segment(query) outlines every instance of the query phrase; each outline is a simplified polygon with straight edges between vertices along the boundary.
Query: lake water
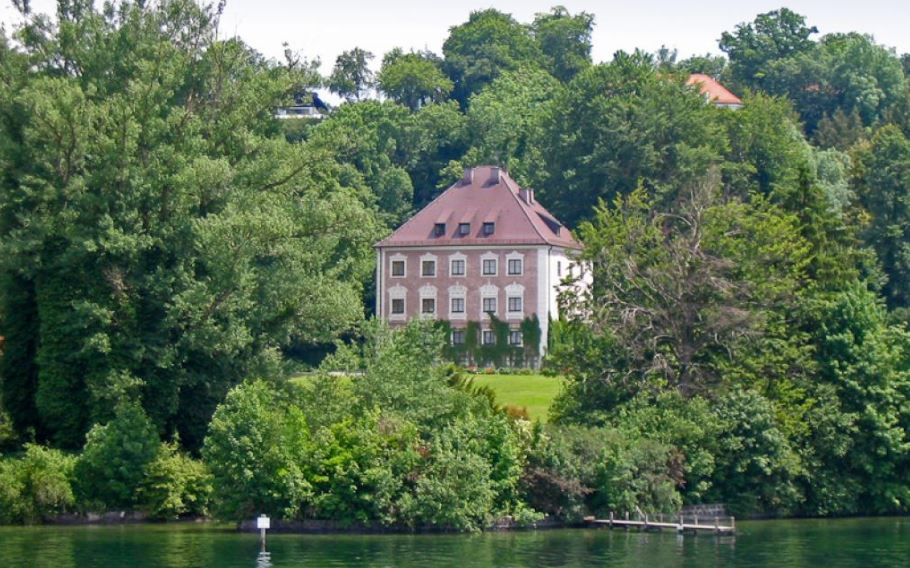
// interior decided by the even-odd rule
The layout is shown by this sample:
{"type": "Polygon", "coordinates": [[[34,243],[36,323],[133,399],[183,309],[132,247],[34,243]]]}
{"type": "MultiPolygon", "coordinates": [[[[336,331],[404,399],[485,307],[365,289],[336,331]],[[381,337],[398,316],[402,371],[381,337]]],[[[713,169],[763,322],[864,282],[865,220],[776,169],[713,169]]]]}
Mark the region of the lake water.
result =
{"type": "Polygon", "coordinates": [[[174,567],[214,566],[247,568],[320,566],[411,567],[507,567],[544,566],[563,567],[614,566],[643,567],[740,566],[809,567],[910,567],[910,518],[883,518],[875,519],[774,521],[739,523],[736,537],[699,536],[600,530],[560,530],[454,535],[319,535],[269,535],[266,554],[261,553],[257,536],[206,525],[177,525],[78,527],[0,527],[0,564],[3,568],[174,567]]]}

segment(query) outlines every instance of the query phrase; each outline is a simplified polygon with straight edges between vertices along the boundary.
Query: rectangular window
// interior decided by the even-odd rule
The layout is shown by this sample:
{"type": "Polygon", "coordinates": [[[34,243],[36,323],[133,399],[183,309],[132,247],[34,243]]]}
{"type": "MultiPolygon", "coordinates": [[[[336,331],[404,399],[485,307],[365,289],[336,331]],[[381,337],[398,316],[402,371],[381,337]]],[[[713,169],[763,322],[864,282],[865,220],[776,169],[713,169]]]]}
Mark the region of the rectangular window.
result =
{"type": "Polygon", "coordinates": [[[493,234],[495,230],[495,222],[484,222],[482,226],[482,232],[484,236],[489,236],[493,234]]]}
{"type": "Polygon", "coordinates": [[[435,277],[436,273],[436,265],[435,261],[431,260],[423,260],[422,263],[421,274],[425,277],[435,277]]]}
{"type": "Polygon", "coordinates": [[[463,345],[465,342],[465,330],[461,329],[454,329],[452,332],[452,345],[463,345]]]}
{"type": "Polygon", "coordinates": [[[404,314],[405,310],[405,303],[404,299],[392,299],[391,308],[391,314],[404,314]]]}
{"type": "Polygon", "coordinates": [[[522,275],[522,259],[508,259],[508,275],[522,275]]]}
{"type": "Polygon", "coordinates": [[[465,309],[465,299],[460,297],[451,298],[451,313],[464,313],[465,309]]]}
{"type": "Polygon", "coordinates": [[[497,259],[484,259],[482,266],[482,272],[484,276],[496,275],[497,271],[497,259]]]}
{"type": "Polygon", "coordinates": [[[520,331],[514,330],[510,332],[509,342],[511,346],[522,346],[522,332],[520,331]]]}
{"type": "Polygon", "coordinates": [[[491,345],[495,344],[495,336],[493,330],[482,330],[482,344],[487,345],[491,345]]]}
{"type": "Polygon", "coordinates": [[[470,223],[459,223],[458,228],[458,235],[461,236],[467,236],[470,232],[470,223]]]}
{"type": "Polygon", "coordinates": [[[434,236],[437,237],[441,237],[445,235],[446,227],[445,223],[436,223],[434,226],[434,236]]]}
{"type": "Polygon", "coordinates": [[[522,312],[522,297],[508,297],[508,312],[522,312]]]}
{"type": "Polygon", "coordinates": [[[485,313],[489,312],[496,313],[496,297],[487,297],[482,299],[482,308],[485,313]]]}
{"type": "Polygon", "coordinates": [[[451,260],[450,272],[451,276],[465,276],[465,260],[451,260]]]}
{"type": "Polygon", "coordinates": [[[393,277],[405,277],[405,261],[401,260],[396,260],[392,261],[391,268],[391,272],[393,277]]]}
{"type": "Polygon", "coordinates": [[[562,277],[562,268],[561,261],[557,261],[557,275],[558,277],[562,277]]]}
{"type": "Polygon", "coordinates": [[[424,314],[435,314],[435,298],[424,298],[421,302],[421,312],[424,314]]]}

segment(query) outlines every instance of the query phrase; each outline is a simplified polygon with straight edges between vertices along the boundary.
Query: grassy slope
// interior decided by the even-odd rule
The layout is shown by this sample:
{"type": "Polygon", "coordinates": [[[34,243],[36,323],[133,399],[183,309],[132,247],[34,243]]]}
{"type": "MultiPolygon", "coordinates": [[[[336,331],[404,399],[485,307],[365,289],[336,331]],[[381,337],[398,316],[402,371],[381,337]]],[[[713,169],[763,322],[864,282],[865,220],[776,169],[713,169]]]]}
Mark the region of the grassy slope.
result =
{"type": "Polygon", "coordinates": [[[477,375],[473,377],[474,384],[488,386],[494,390],[497,396],[497,403],[504,405],[512,405],[526,408],[531,419],[537,419],[546,422],[550,404],[562,388],[565,381],[559,377],[549,377],[541,375],[520,375],[498,374],[496,375],[477,375]]]}

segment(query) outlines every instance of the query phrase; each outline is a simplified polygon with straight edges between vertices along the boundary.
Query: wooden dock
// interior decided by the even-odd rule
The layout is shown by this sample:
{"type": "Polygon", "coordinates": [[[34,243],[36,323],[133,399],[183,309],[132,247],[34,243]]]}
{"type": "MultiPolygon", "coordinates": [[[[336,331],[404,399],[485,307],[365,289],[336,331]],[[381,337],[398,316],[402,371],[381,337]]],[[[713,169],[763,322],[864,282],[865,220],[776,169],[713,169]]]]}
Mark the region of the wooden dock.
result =
{"type": "Polygon", "coordinates": [[[627,530],[633,529],[641,531],[651,531],[658,532],[665,529],[674,530],[680,534],[706,532],[718,535],[735,535],[735,518],[731,516],[722,518],[716,517],[707,519],[696,515],[691,516],[683,515],[641,515],[630,519],[628,512],[621,518],[611,512],[608,519],[598,519],[594,517],[587,517],[583,520],[592,525],[611,528],[619,528],[627,530]]]}

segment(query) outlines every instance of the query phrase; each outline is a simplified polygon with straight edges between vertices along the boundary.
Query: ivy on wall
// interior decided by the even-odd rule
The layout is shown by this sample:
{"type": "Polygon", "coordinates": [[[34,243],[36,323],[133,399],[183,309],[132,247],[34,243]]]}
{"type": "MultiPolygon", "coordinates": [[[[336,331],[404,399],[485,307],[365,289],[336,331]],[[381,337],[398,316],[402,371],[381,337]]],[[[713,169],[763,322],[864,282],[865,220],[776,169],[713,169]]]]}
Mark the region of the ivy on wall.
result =
{"type": "Polygon", "coordinates": [[[478,321],[468,321],[463,329],[465,333],[464,343],[454,345],[451,340],[453,328],[451,322],[444,320],[437,320],[437,326],[444,330],[449,341],[446,351],[447,356],[458,363],[469,366],[474,365],[484,367],[536,367],[540,357],[540,345],[542,333],[539,320],[536,314],[524,318],[518,327],[522,337],[522,346],[511,345],[509,340],[512,329],[508,323],[489,312],[490,322],[489,329],[494,332],[495,342],[490,344],[483,344],[481,340],[481,327],[478,321]]]}

